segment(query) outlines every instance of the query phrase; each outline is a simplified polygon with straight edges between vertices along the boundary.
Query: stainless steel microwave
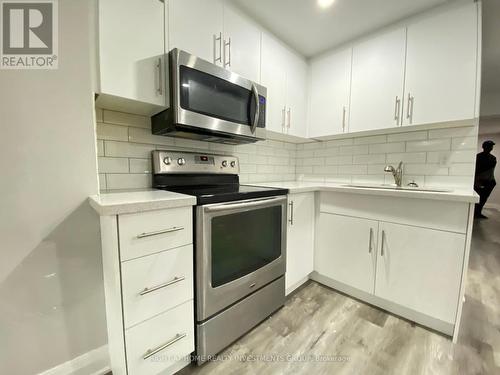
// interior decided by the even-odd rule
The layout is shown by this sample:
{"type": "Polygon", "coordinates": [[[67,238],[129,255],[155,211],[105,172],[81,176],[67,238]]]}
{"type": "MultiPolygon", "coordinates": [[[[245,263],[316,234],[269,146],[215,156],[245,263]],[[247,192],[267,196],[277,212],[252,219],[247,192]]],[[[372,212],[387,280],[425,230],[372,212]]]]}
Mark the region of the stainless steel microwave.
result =
{"type": "Polygon", "coordinates": [[[266,100],[267,92],[266,88],[223,68],[178,49],[173,49],[168,55],[168,85],[170,93],[170,105],[168,109],[152,117],[152,128],[153,134],[179,137],[214,142],[233,144],[250,143],[265,139],[266,111],[266,100]]]}

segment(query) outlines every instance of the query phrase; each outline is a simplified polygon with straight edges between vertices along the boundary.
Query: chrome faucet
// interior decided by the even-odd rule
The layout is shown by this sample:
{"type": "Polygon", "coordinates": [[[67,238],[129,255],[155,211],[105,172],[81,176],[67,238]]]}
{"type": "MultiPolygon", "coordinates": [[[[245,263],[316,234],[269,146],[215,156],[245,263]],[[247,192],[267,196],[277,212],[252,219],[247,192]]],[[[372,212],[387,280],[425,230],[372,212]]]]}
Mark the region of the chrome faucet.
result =
{"type": "Polygon", "coordinates": [[[396,169],[391,165],[387,165],[384,169],[385,172],[391,172],[393,176],[397,187],[401,187],[402,186],[403,172],[403,162],[401,161],[396,169]]]}

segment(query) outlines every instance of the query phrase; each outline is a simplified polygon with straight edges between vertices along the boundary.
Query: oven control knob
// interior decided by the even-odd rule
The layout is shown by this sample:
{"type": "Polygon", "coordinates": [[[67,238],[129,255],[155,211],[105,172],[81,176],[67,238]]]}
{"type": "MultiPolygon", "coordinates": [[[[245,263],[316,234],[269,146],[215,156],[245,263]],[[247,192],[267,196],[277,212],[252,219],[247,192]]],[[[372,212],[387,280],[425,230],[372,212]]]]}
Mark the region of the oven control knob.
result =
{"type": "Polygon", "coordinates": [[[223,167],[227,167],[228,163],[227,160],[223,160],[225,161],[222,161],[222,165],[223,167]]]}
{"type": "Polygon", "coordinates": [[[233,169],[236,165],[235,161],[231,161],[230,166],[231,164],[231,166],[233,169]]]}
{"type": "Polygon", "coordinates": [[[164,164],[169,165],[173,162],[172,161],[171,157],[168,157],[168,156],[163,159],[164,164]]]}
{"type": "Polygon", "coordinates": [[[186,164],[186,160],[183,158],[178,158],[177,162],[179,166],[182,166],[186,164]]]}

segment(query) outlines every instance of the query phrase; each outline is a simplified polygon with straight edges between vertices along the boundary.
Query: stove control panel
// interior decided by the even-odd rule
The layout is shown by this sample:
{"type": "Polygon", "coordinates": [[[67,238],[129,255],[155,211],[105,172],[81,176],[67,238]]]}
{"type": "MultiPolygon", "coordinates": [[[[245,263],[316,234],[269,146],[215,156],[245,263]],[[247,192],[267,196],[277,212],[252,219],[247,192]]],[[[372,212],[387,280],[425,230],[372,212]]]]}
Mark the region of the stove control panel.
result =
{"type": "Polygon", "coordinates": [[[239,162],[237,157],[222,155],[206,154],[164,150],[165,151],[153,151],[153,165],[155,174],[180,173],[204,173],[235,174],[239,174],[239,162]]]}

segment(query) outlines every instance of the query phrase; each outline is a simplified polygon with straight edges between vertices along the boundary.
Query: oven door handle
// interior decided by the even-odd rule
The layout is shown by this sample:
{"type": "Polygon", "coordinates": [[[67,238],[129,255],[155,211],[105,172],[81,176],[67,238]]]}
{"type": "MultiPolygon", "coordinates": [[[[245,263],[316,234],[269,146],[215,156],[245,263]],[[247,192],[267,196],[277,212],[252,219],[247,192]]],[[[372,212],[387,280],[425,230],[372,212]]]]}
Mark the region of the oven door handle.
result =
{"type": "Polygon", "coordinates": [[[241,203],[231,203],[205,207],[205,212],[217,212],[236,209],[240,209],[253,208],[268,205],[273,203],[277,203],[281,202],[286,201],[286,195],[281,197],[260,199],[256,200],[248,201],[241,203]]]}
{"type": "Polygon", "coordinates": [[[258,90],[255,84],[252,84],[252,91],[255,102],[255,114],[253,122],[251,129],[251,132],[254,133],[258,125],[260,114],[260,106],[259,95],[258,90]]]}

